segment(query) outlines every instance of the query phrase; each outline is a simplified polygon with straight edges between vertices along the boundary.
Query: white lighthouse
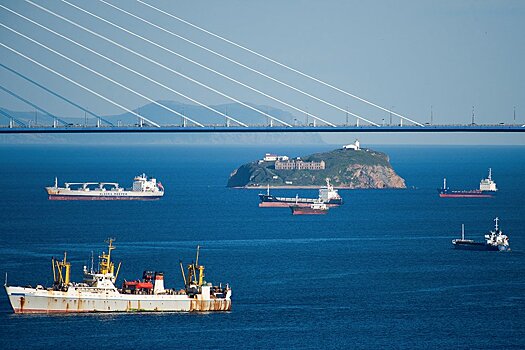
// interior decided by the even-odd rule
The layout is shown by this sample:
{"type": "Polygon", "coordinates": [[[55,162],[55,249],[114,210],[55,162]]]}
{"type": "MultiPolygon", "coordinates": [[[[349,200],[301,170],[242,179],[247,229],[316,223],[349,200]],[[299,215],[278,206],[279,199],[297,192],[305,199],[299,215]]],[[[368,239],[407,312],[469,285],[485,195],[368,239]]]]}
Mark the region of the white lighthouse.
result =
{"type": "Polygon", "coordinates": [[[348,150],[360,150],[360,144],[358,140],[357,138],[353,144],[344,145],[343,148],[343,149],[348,150]]]}

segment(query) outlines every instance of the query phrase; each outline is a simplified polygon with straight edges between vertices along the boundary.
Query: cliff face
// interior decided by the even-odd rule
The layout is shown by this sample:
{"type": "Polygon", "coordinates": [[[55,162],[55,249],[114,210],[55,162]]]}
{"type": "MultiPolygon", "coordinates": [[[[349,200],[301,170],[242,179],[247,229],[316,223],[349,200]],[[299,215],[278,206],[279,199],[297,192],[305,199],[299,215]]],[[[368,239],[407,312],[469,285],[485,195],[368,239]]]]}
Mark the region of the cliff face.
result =
{"type": "Polygon", "coordinates": [[[267,185],[274,187],[298,187],[321,186],[325,185],[325,179],[329,178],[334,186],[342,188],[406,188],[404,179],[397,175],[391,166],[387,154],[367,149],[355,150],[347,150],[339,149],[334,151],[313,154],[302,158],[302,162],[325,162],[325,170],[287,170],[275,169],[275,162],[261,162],[257,161],[242,165],[231,173],[227,187],[263,187],[267,185]]]}

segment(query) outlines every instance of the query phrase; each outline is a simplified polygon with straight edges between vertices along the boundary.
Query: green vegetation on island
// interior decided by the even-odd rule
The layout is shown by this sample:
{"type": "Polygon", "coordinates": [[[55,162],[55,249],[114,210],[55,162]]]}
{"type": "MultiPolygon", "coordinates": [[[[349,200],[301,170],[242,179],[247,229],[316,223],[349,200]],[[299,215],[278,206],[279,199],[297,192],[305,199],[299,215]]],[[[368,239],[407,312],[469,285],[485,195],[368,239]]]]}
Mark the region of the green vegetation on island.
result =
{"type": "Polygon", "coordinates": [[[227,187],[265,187],[269,185],[273,187],[319,187],[325,185],[327,177],[335,187],[344,188],[406,188],[404,179],[397,175],[392,167],[386,154],[369,149],[361,149],[356,141],[356,146],[350,145],[344,148],[322,153],[317,153],[303,157],[293,158],[267,154],[264,159],[245,164],[241,166],[232,172],[228,181],[227,187]]]}

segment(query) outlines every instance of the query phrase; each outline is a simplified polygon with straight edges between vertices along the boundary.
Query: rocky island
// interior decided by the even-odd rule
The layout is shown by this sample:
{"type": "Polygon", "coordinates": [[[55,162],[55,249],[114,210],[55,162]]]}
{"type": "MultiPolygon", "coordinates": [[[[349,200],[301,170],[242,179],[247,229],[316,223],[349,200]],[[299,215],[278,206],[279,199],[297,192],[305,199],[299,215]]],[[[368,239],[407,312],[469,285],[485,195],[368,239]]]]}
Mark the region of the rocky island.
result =
{"type": "Polygon", "coordinates": [[[227,187],[242,188],[256,188],[268,186],[286,188],[307,188],[324,186],[328,177],[334,186],[338,188],[361,189],[396,188],[406,188],[404,179],[397,175],[390,163],[387,155],[381,152],[359,147],[359,143],[357,140],[355,144],[347,145],[340,149],[322,153],[317,153],[304,157],[291,158],[267,153],[263,159],[242,165],[231,173],[227,187]]]}

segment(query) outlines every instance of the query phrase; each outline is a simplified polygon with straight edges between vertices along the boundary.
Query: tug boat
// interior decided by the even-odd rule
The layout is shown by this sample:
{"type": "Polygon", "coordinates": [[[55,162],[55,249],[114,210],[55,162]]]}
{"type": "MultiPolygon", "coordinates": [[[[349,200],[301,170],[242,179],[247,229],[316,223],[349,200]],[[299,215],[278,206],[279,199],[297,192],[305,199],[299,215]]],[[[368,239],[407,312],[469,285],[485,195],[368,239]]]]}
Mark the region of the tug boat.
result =
{"type": "Polygon", "coordinates": [[[497,190],[496,183],[492,179],[491,168],[489,168],[489,173],[487,178],[480,181],[479,189],[473,190],[451,190],[447,187],[446,178],[444,178],[443,184],[443,188],[438,190],[439,196],[443,198],[488,198],[492,197],[497,190]]]}
{"type": "Polygon", "coordinates": [[[154,178],[149,178],[144,174],[134,177],[132,188],[128,189],[121,188],[117,182],[104,182],[66,183],[63,185],[66,187],[58,187],[58,180],[56,177],[54,186],[44,188],[48,194],[48,200],[153,200],[160,199],[164,194],[164,186],[154,178]]]}
{"type": "Polygon", "coordinates": [[[318,201],[308,206],[296,205],[289,206],[292,212],[292,215],[320,215],[327,214],[329,209],[329,208],[326,204],[321,201],[318,201]]]}
{"type": "Polygon", "coordinates": [[[120,262],[115,272],[115,266],[111,259],[111,252],[115,249],[113,238],[106,240],[108,244],[108,252],[101,253],[98,272],[93,270],[93,261],[90,270],[85,265],[83,270],[84,276],[83,282],[78,283],[70,281],[70,274],[71,264],[67,259],[66,252],[62,261],[52,259],[54,284],[49,288],[38,284],[35,288],[29,287],[7,286],[7,278],[4,286],[14,313],[59,313],[112,312],[198,312],[227,311],[231,310],[231,290],[228,284],[215,286],[204,281],[204,266],[199,265],[199,247],[197,247],[197,257],[195,263],[189,264],[186,276],[182,262],[180,264],[184,285],[183,289],[165,289],[164,284],[164,276],[163,272],[144,271],[142,279],[133,281],[124,281],[121,288],[116,288],[116,282],[121,266],[120,262]]]}
{"type": "Polygon", "coordinates": [[[485,242],[477,242],[473,240],[465,239],[464,234],[464,225],[462,225],[462,235],[461,239],[455,239],[451,241],[455,249],[470,250],[495,251],[510,251],[509,239],[508,236],[503,234],[498,225],[499,219],[497,216],[494,220],[495,222],[495,229],[491,231],[485,235],[485,242]]]}
{"type": "Polygon", "coordinates": [[[259,207],[288,207],[292,205],[299,206],[308,207],[321,199],[329,207],[343,205],[343,200],[336,189],[330,183],[330,179],[326,178],[326,187],[321,187],[319,190],[319,194],[318,198],[277,197],[270,194],[270,188],[268,184],[267,194],[259,194],[260,204],[259,202],[259,207]]]}

